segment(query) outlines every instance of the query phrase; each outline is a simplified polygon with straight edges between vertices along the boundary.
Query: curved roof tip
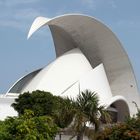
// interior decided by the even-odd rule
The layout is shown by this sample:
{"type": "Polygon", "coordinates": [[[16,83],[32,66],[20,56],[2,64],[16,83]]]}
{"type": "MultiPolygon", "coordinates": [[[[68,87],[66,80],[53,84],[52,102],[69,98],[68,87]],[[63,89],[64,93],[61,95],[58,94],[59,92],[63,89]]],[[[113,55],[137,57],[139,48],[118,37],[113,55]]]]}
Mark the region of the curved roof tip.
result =
{"type": "MultiPolygon", "coordinates": [[[[35,19],[32,24],[28,33],[27,39],[29,39],[33,34],[33,33],[43,26],[45,25],[49,25],[49,21],[53,20],[54,19],[66,16],[70,16],[73,15],[78,16],[76,15],[80,16],[84,16],[89,17],[91,16],[86,16],[88,15],[73,13],[75,14],[66,14],[59,16],[53,17],[55,18],[51,18],[39,17],[35,18],[35,19]]],[[[96,18],[93,19],[98,20],[96,18]]],[[[99,23],[99,20],[98,21],[99,23]]]]}
{"type": "Polygon", "coordinates": [[[52,19],[49,18],[41,17],[37,17],[34,21],[30,28],[27,38],[28,39],[31,37],[34,32],[46,24],[52,19]]]}
{"type": "MultiPolygon", "coordinates": [[[[49,25],[49,22],[54,19],[67,16],[83,16],[91,18],[93,18],[93,17],[83,14],[78,14],[80,13],[76,14],[78,13],[74,13],[72,14],[66,14],[59,16],[55,16],[57,17],[51,18],[39,17],[35,18],[35,19],[32,24],[28,33],[27,39],[28,39],[32,36],[34,32],[41,28],[41,27],[45,25],[49,25]]],[[[103,24],[99,19],[97,20],[94,16],[94,20],[95,20],[103,24]]],[[[109,28],[108,29],[111,31],[109,28]]]]}

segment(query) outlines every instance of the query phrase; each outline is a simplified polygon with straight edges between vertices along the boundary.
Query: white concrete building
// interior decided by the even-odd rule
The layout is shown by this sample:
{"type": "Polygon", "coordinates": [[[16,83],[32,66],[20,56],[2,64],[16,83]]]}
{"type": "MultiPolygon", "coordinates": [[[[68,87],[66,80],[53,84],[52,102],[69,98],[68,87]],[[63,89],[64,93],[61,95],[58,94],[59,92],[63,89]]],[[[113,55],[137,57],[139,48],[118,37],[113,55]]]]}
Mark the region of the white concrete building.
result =
{"type": "Polygon", "coordinates": [[[10,105],[18,95],[23,93],[27,91],[42,90],[51,92],[55,95],[76,97],[79,93],[81,91],[88,89],[97,93],[99,97],[101,105],[106,105],[106,109],[117,112],[117,120],[122,122],[126,115],[134,115],[137,111],[135,105],[131,102],[135,101],[140,106],[140,100],[136,82],[133,70],[129,59],[120,42],[114,34],[109,28],[99,21],[92,17],[81,15],[74,14],[72,15],[65,15],[57,17],[50,19],[42,17],[36,18],[32,25],[28,35],[28,38],[38,29],[43,26],[47,26],[48,25],[51,31],[53,37],[57,59],[44,68],[39,69],[32,72],[16,81],[13,85],[4,96],[0,98],[0,119],[3,119],[7,116],[12,116],[17,114],[10,106],[10,105]]]}

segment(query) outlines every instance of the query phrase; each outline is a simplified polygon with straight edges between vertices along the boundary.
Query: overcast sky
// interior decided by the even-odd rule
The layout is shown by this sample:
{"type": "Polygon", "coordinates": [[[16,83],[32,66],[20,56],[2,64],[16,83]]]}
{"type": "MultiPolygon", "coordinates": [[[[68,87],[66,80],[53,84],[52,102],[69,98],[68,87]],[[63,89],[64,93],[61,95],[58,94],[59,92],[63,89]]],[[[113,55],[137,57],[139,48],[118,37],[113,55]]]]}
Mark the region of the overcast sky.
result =
{"type": "Polygon", "coordinates": [[[77,13],[89,15],[95,17],[101,21],[109,27],[117,36],[119,38],[130,58],[135,72],[139,87],[140,87],[140,0],[0,0],[0,93],[5,93],[8,89],[17,79],[26,74],[38,68],[43,67],[55,59],[55,55],[53,43],[49,29],[46,27],[42,28],[33,35],[31,39],[27,40],[27,35],[30,27],[33,21],[36,17],[41,16],[51,18],[59,15],[71,13],[77,13]]]}

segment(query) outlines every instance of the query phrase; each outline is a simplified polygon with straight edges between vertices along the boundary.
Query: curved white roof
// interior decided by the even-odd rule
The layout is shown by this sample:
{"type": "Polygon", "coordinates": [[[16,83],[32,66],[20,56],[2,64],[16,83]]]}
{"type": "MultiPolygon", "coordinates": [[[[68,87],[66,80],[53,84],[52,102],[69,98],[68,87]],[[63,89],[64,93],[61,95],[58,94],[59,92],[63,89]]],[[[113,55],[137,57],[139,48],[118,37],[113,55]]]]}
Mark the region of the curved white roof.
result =
{"type": "MultiPolygon", "coordinates": [[[[120,42],[114,34],[109,28],[99,21],[92,17],[87,16],[83,15],[74,14],[72,15],[65,15],[57,17],[50,19],[42,17],[36,18],[32,25],[28,35],[28,38],[38,29],[43,26],[48,25],[50,28],[53,38],[57,57],[56,62],[52,63],[49,67],[42,69],[22,91],[39,89],[42,90],[46,89],[48,90],[45,84],[46,80],[43,76],[47,77],[49,79],[47,84],[52,84],[54,80],[59,86],[59,90],[58,88],[59,93],[61,92],[69,86],[81,76],[84,72],[96,67],[100,64],[103,63],[109,83],[113,96],[120,95],[126,98],[129,105],[130,111],[132,114],[136,112],[136,108],[131,102],[134,101],[140,105],[140,101],[136,82],[132,67],[128,57],[122,46],[120,42]],[[65,65],[69,67],[69,64],[73,66],[77,66],[76,72],[71,72],[72,78],[66,71],[68,70],[64,70],[60,67],[64,67],[59,63],[59,61],[65,65]],[[67,57],[66,52],[70,55],[74,55],[76,50],[81,51],[78,56],[67,57]],[[63,76],[65,84],[64,85],[57,79],[61,79],[61,75],[63,76]],[[54,79],[50,82],[52,74],[54,73],[55,79],[54,79]],[[67,51],[74,50],[71,54],[67,51]],[[54,68],[57,66],[58,70],[54,68]],[[80,49],[74,49],[78,47],[80,49]],[[68,81],[69,84],[67,84],[67,79],[68,81]],[[57,73],[60,72],[60,75],[57,73]],[[64,76],[63,74],[64,71],[64,76]]],[[[54,91],[55,94],[58,94],[58,92],[54,91]]],[[[52,90],[54,89],[52,85],[52,90]]]]}
{"type": "Polygon", "coordinates": [[[6,95],[9,94],[7,95],[11,95],[12,92],[14,94],[15,92],[18,96],[19,92],[20,94],[21,92],[26,86],[27,85],[28,85],[31,80],[36,76],[34,75],[36,75],[43,69],[40,69],[36,70],[32,72],[27,74],[16,81],[10,88],[7,92],[6,95]]]}
{"type": "Polygon", "coordinates": [[[43,69],[33,78],[31,82],[27,84],[27,85],[22,91],[22,92],[29,91],[31,92],[35,90],[39,90],[48,91],[54,94],[55,95],[59,95],[63,93],[68,87],[72,85],[78,81],[80,77],[92,69],[92,68],[86,57],[82,54],[80,50],[76,48],[70,51],[59,57],[53,62],[49,65],[43,69]]]}
{"type": "MultiPolygon", "coordinates": [[[[90,62],[93,68],[100,64],[101,63],[103,63],[106,71],[109,82],[113,95],[117,95],[119,94],[125,97],[130,105],[134,107],[132,103],[133,100],[140,104],[140,103],[137,86],[135,78],[131,64],[127,55],[122,46],[120,42],[111,30],[106,26],[99,21],[92,17],[81,15],[74,14],[72,15],[66,15],[49,19],[42,17],[40,17],[36,18],[30,29],[28,37],[29,37],[39,28],[45,25],[49,26],[53,36],[56,52],[57,57],[74,48],[78,47],[83,52],[90,62]]],[[[131,111],[135,110],[133,107],[131,111]]]]}

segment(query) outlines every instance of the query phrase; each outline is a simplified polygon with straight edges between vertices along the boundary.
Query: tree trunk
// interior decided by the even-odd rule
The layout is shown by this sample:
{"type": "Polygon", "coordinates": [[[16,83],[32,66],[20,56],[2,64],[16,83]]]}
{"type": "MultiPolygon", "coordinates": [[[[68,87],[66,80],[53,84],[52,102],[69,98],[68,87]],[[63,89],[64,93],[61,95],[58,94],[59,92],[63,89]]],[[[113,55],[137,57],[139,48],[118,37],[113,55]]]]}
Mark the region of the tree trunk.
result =
{"type": "Polygon", "coordinates": [[[99,122],[95,122],[95,133],[99,131],[99,122]]]}
{"type": "Polygon", "coordinates": [[[80,132],[79,132],[77,136],[77,140],[83,140],[85,129],[85,124],[84,126],[80,132]]]}
{"type": "Polygon", "coordinates": [[[77,136],[77,140],[83,140],[83,134],[79,133],[77,136]]]}

